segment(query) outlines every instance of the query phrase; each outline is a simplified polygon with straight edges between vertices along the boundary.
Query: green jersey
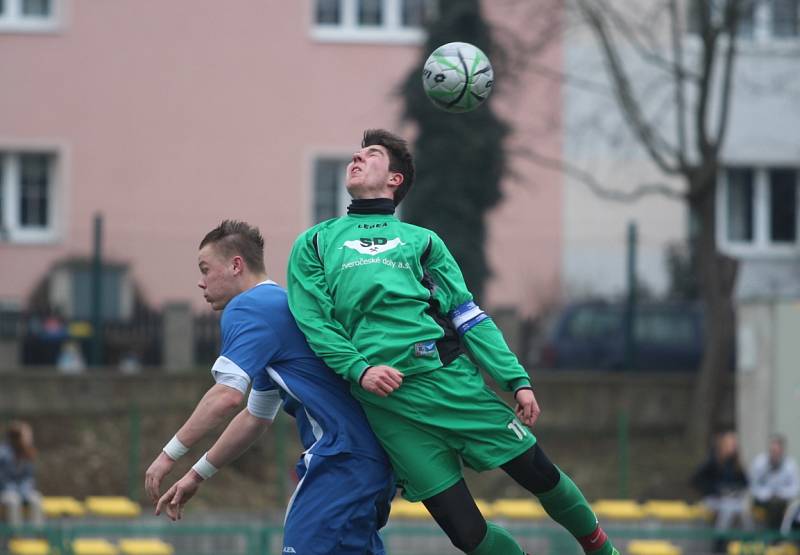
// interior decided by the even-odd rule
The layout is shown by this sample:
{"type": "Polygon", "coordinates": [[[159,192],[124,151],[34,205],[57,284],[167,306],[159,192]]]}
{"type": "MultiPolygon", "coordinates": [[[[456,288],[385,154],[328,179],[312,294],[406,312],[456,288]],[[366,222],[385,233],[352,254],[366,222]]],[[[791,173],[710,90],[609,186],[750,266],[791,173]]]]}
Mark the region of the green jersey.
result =
{"type": "Polygon", "coordinates": [[[441,239],[432,231],[402,222],[390,214],[350,214],[318,224],[300,235],[294,244],[288,265],[288,291],[290,308],[313,350],[337,373],[356,384],[370,365],[388,365],[408,376],[440,368],[454,358],[451,339],[466,347],[475,362],[492,376],[504,390],[513,390],[530,385],[529,377],[507,345],[498,328],[474,303],[457,264],[441,239]]]}

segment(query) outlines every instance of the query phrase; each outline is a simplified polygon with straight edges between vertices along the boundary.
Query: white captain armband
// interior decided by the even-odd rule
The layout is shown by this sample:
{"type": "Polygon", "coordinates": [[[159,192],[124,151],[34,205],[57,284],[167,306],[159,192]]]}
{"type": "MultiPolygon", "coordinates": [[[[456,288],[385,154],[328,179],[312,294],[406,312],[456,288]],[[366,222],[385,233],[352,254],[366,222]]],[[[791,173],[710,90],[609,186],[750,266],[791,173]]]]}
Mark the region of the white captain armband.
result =
{"type": "Polygon", "coordinates": [[[451,320],[459,335],[463,335],[473,327],[488,317],[474,301],[468,301],[458,306],[449,313],[451,320]]]}
{"type": "Polygon", "coordinates": [[[274,420],[281,406],[282,401],[278,390],[273,389],[271,390],[261,391],[251,390],[247,403],[247,409],[252,415],[262,419],[274,420]]]}

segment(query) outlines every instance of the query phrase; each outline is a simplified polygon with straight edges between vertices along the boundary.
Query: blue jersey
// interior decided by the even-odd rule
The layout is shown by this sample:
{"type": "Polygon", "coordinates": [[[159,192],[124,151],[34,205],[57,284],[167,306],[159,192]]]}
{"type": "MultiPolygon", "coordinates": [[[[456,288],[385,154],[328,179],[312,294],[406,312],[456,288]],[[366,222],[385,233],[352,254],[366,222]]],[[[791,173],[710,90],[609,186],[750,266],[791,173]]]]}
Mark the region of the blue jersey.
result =
{"type": "Polygon", "coordinates": [[[302,443],[307,453],[329,456],[344,453],[351,453],[369,457],[388,464],[388,460],[372,431],[360,406],[349,394],[349,385],[331,370],[312,352],[289,310],[286,291],[272,281],[266,281],[234,297],[224,309],[221,320],[222,340],[221,353],[213,368],[215,377],[226,374],[244,377],[252,386],[252,392],[278,392],[284,410],[296,419],[302,443]]]}

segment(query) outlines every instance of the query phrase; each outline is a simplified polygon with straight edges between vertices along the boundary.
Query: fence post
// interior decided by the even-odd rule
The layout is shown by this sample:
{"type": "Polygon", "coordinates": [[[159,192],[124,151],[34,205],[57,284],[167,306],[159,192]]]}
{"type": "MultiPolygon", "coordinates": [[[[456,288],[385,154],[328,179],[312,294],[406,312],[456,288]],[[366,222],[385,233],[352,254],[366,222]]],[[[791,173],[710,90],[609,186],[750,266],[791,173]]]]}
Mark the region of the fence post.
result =
{"type": "Polygon", "coordinates": [[[629,496],[629,434],[628,415],[627,410],[621,410],[618,414],[618,453],[619,487],[618,494],[620,499],[627,499],[629,496]]]}
{"type": "Polygon", "coordinates": [[[189,371],[194,364],[194,321],[189,302],[172,302],[165,305],[163,309],[163,365],[169,371],[189,371]]]}
{"type": "Polygon", "coordinates": [[[103,227],[103,217],[99,213],[94,216],[93,251],[91,278],[91,320],[92,330],[90,348],[90,365],[95,366],[103,365],[103,278],[102,249],[103,227]]]}
{"type": "Polygon", "coordinates": [[[130,408],[129,417],[129,450],[128,471],[128,497],[133,500],[139,502],[140,484],[143,482],[139,474],[141,435],[141,412],[138,405],[134,405],[130,408]]]}

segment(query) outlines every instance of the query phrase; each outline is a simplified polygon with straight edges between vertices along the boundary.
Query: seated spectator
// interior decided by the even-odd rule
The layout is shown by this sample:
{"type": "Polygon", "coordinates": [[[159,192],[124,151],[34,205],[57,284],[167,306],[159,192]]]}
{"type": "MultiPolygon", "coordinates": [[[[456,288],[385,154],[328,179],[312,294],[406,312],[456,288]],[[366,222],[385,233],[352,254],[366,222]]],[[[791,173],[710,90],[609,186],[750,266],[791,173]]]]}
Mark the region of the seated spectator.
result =
{"type": "Polygon", "coordinates": [[[67,341],[62,346],[61,351],[56,362],[56,366],[61,372],[69,374],[74,374],[83,372],[86,367],[85,361],[79,345],[73,341],[67,341]]]}
{"type": "MultiPolygon", "coordinates": [[[[703,503],[715,513],[715,529],[721,532],[731,530],[737,519],[745,530],[752,530],[752,518],[750,513],[748,493],[748,481],[739,458],[737,437],[733,431],[724,431],[717,435],[709,458],[697,468],[691,480],[691,484],[703,497],[703,503]]],[[[724,552],[726,543],[722,538],[715,542],[715,552],[724,552]]]]}
{"type": "Polygon", "coordinates": [[[759,454],[753,461],[750,472],[750,489],[753,499],[753,505],[764,508],[766,515],[766,524],[769,529],[778,530],[782,523],[784,514],[790,502],[800,494],[800,477],[797,464],[794,459],[785,454],[785,438],[777,433],[770,437],[768,452],[759,454]]]}
{"type": "Polygon", "coordinates": [[[21,421],[14,421],[9,426],[7,433],[7,441],[0,445],[0,501],[4,505],[10,526],[18,526],[22,524],[22,505],[27,504],[31,523],[37,526],[41,526],[44,520],[41,504],[41,494],[35,489],[34,470],[34,462],[36,451],[34,446],[32,429],[29,424],[21,421]]]}

